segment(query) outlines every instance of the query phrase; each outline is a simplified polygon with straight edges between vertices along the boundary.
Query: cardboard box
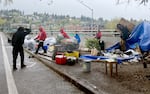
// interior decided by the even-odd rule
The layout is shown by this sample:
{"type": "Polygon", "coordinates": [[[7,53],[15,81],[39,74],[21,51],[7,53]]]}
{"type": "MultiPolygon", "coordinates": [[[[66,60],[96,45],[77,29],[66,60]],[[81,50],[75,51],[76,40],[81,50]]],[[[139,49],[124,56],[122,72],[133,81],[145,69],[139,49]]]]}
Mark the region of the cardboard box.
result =
{"type": "MultiPolygon", "coordinates": [[[[135,26],[134,24],[123,18],[121,18],[118,24],[122,24],[122,25],[127,27],[130,32],[132,32],[132,31],[135,26]]],[[[119,31],[117,28],[116,31],[119,31]]]]}

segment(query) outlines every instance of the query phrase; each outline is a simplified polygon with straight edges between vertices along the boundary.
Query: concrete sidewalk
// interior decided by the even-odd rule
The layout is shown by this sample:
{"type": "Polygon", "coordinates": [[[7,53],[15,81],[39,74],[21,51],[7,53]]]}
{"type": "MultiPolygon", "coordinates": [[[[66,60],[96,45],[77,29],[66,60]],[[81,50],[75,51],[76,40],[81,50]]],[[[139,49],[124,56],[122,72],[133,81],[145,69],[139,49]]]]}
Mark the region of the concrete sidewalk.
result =
{"type": "Polygon", "coordinates": [[[88,78],[94,77],[93,72],[85,73],[83,70],[82,66],[82,62],[79,62],[74,65],[71,66],[67,65],[59,65],[55,63],[55,61],[50,58],[50,57],[42,55],[36,54],[35,54],[32,52],[28,50],[26,50],[31,56],[32,57],[37,58],[39,60],[51,69],[59,74],[66,79],[72,83],[87,94],[109,94],[102,91],[104,90],[102,90],[92,83],[85,78],[89,77],[88,78]]]}
{"type": "MultiPolygon", "coordinates": [[[[118,65],[119,75],[117,76],[115,72],[111,75],[113,76],[111,78],[109,71],[107,75],[105,69],[105,64],[103,63],[97,63],[91,62],[91,72],[86,73],[86,72],[83,71],[83,65],[82,67],[83,62],[81,61],[80,61],[74,65],[71,66],[67,65],[59,65],[54,62],[56,61],[54,61],[49,57],[41,55],[38,54],[38,55],[33,54],[32,52],[27,50],[27,52],[31,54],[31,56],[33,56],[39,60],[51,69],[58,73],[59,74],[72,83],[87,94],[120,94],[121,92],[124,94],[143,94],[143,92],[135,91],[131,89],[127,88],[124,86],[122,85],[127,81],[125,80],[120,80],[123,79],[127,79],[126,75],[122,75],[123,72],[124,74],[126,70],[127,72],[126,68],[129,69],[133,67],[134,68],[136,68],[136,66],[124,66],[120,64],[118,65]]],[[[50,54],[49,52],[48,56],[50,54]]],[[[140,70],[139,67],[138,70],[140,70]]],[[[113,67],[115,67],[114,65],[113,67]]],[[[142,67],[141,69],[143,69],[142,67]]],[[[115,71],[114,69],[113,71],[115,71]]]]}

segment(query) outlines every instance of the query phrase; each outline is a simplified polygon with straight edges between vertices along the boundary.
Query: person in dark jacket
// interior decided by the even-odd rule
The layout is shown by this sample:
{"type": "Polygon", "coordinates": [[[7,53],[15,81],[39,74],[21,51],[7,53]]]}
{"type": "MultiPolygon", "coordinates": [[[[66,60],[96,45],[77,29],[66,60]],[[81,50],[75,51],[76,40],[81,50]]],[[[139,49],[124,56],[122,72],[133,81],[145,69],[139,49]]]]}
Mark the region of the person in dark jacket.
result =
{"type": "Polygon", "coordinates": [[[128,26],[124,26],[121,24],[117,24],[117,29],[121,32],[120,35],[121,40],[120,45],[120,50],[122,51],[126,51],[126,41],[129,37],[130,33],[127,27],[128,26]]]}
{"type": "Polygon", "coordinates": [[[15,33],[13,35],[12,40],[13,52],[12,50],[13,58],[13,70],[17,70],[16,64],[16,60],[18,55],[18,53],[20,53],[21,61],[21,68],[27,67],[26,66],[24,63],[24,52],[23,47],[25,36],[31,32],[31,30],[23,27],[19,27],[15,33]]]}
{"type": "Polygon", "coordinates": [[[105,49],[105,44],[103,40],[99,40],[98,43],[99,41],[100,49],[104,51],[105,49]]]}
{"type": "Polygon", "coordinates": [[[121,32],[120,36],[121,38],[122,39],[126,41],[127,38],[128,40],[128,38],[130,34],[130,33],[127,27],[120,24],[117,24],[117,30],[118,28],[121,32]]]}

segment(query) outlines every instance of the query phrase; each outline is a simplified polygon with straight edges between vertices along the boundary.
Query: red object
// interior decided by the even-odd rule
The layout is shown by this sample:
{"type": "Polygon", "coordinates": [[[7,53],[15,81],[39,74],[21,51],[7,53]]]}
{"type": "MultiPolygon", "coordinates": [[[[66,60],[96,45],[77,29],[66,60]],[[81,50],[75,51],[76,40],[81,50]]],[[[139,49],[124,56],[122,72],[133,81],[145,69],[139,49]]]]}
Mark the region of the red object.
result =
{"type": "Polygon", "coordinates": [[[97,35],[96,33],[96,38],[99,39],[100,39],[102,35],[101,32],[102,31],[98,31],[97,35]]]}
{"type": "Polygon", "coordinates": [[[35,39],[41,40],[44,41],[47,37],[47,35],[43,27],[40,26],[39,28],[39,32],[40,31],[38,35],[35,39]]]}
{"type": "Polygon", "coordinates": [[[66,64],[67,60],[67,57],[63,55],[56,55],[55,60],[56,63],[62,65],[66,64]]]}
{"type": "Polygon", "coordinates": [[[65,32],[63,28],[61,30],[60,28],[60,32],[64,37],[65,38],[70,38],[66,32],[65,32]]]}

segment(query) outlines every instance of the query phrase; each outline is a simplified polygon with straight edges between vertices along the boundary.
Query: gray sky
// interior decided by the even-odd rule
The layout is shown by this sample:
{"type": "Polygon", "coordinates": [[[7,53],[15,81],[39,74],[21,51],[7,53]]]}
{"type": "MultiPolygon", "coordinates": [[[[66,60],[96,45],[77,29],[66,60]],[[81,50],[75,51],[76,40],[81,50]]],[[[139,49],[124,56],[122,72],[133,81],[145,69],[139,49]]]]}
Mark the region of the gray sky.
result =
{"type": "MultiPolygon", "coordinates": [[[[34,12],[44,13],[45,12],[51,14],[66,15],[74,16],[79,17],[82,15],[89,17],[92,17],[92,11],[80,3],[79,4],[79,0],[53,0],[53,3],[51,3],[51,0],[13,0],[13,4],[11,4],[6,6],[5,7],[3,3],[0,4],[0,9],[18,9],[25,12],[26,14],[30,14],[34,12]]],[[[92,10],[93,8],[93,18],[98,19],[96,18],[102,17],[105,19],[112,19],[118,17],[123,17],[127,19],[133,18],[136,19],[143,19],[150,20],[150,7],[137,4],[139,3],[137,2],[133,2],[133,0],[129,0],[132,1],[128,4],[126,3],[122,3],[118,5],[116,4],[117,0],[82,0],[84,4],[85,4],[91,8],[92,10]]],[[[125,0],[120,0],[123,2],[125,2],[125,0]]]]}

